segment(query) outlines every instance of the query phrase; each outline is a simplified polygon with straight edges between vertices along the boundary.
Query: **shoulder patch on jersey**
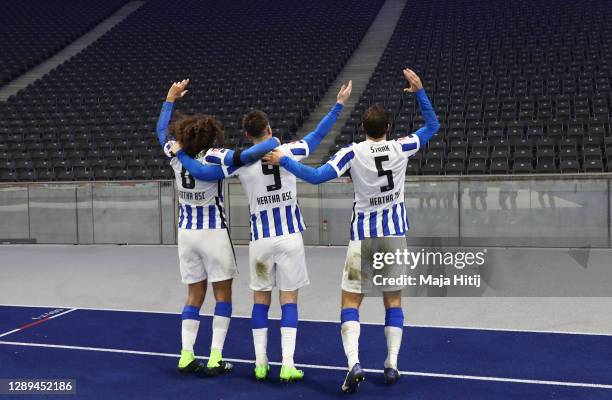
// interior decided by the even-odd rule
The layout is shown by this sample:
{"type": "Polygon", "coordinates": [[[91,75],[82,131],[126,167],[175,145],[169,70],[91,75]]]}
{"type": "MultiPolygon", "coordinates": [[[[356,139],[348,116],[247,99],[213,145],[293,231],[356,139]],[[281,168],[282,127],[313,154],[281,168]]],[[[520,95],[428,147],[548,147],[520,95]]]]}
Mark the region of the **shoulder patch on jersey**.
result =
{"type": "Polygon", "coordinates": [[[171,149],[173,141],[169,141],[165,143],[163,149],[165,154],[169,157],[174,157],[174,155],[171,151],[170,149],[171,149]]]}
{"type": "Polygon", "coordinates": [[[240,166],[236,166],[235,165],[228,167],[227,170],[228,175],[230,175],[240,168],[240,166]]]}
{"type": "Polygon", "coordinates": [[[343,155],[341,159],[339,160],[337,164],[337,168],[340,170],[351,160],[354,158],[354,151],[351,150],[343,155]]]}
{"type": "Polygon", "coordinates": [[[415,135],[411,133],[411,134],[398,138],[397,140],[401,142],[401,141],[414,140],[415,135]]]}
{"type": "Polygon", "coordinates": [[[402,151],[406,152],[409,151],[414,150],[417,148],[418,142],[418,137],[412,134],[397,139],[397,142],[401,145],[402,149],[402,151]]]}
{"type": "Polygon", "coordinates": [[[206,155],[204,160],[210,163],[216,164],[220,164],[222,163],[220,158],[212,155],[206,155]]]}

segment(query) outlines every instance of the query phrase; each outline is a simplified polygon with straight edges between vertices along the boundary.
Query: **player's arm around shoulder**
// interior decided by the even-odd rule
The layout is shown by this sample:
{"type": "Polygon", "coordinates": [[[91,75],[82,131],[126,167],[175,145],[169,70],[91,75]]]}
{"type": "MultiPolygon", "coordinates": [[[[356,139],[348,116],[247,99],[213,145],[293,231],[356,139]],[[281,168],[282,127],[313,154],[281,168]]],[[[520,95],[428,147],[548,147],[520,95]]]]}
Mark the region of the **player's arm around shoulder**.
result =
{"type": "Polygon", "coordinates": [[[269,165],[279,165],[297,177],[311,184],[319,184],[338,177],[335,170],[330,165],[326,164],[323,165],[318,168],[314,168],[302,164],[293,157],[285,154],[282,150],[276,149],[265,156],[262,160],[263,163],[269,165]]]}
{"type": "Polygon", "coordinates": [[[228,149],[222,148],[211,148],[206,151],[204,155],[203,160],[207,163],[218,165],[226,165],[226,156],[230,155],[231,158],[233,155],[233,151],[228,149]]]}

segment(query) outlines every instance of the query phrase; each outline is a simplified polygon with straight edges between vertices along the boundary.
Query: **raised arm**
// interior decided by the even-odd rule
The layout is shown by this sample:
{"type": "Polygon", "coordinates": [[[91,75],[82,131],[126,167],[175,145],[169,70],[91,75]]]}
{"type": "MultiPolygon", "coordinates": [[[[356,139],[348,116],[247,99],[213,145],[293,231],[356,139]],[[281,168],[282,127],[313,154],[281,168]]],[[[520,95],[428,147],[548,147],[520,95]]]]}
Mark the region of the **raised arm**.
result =
{"type": "Polygon", "coordinates": [[[174,82],[167,94],[166,100],[163,104],[157,124],[156,129],[157,136],[161,146],[164,147],[164,146],[168,140],[168,128],[172,113],[175,100],[183,97],[187,92],[186,88],[189,83],[189,78],[179,82],[174,82]]]}
{"type": "Polygon", "coordinates": [[[315,130],[306,135],[303,139],[307,144],[309,149],[309,154],[312,154],[331,129],[336,121],[346,102],[349,98],[352,90],[352,81],[349,81],[347,85],[342,85],[342,86],[337,96],[337,102],[326,116],[320,121],[315,130]]]}
{"type": "Polygon", "coordinates": [[[171,118],[173,107],[173,103],[167,101],[163,103],[159,118],[157,123],[156,130],[157,136],[161,146],[163,147],[168,140],[168,130],[169,122],[171,118]]]}
{"type": "Polygon", "coordinates": [[[279,165],[286,169],[297,177],[311,184],[320,184],[338,177],[336,170],[331,165],[326,163],[317,168],[304,165],[292,158],[287,156],[281,151],[278,149],[268,154],[261,160],[266,164],[275,165],[279,165]]]}
{"type": "Polygon", "coordinates": [[[435,134],[439,130],[440,126],[434,110],[426,94],[419,77],[411,69],[404,69],[403,72],[405,77],[411,85],[403,91],[407,92],[414,92],[426,124],[414,133],[417,137],[418,136],[421,147],[427,143],[435,134]]]}

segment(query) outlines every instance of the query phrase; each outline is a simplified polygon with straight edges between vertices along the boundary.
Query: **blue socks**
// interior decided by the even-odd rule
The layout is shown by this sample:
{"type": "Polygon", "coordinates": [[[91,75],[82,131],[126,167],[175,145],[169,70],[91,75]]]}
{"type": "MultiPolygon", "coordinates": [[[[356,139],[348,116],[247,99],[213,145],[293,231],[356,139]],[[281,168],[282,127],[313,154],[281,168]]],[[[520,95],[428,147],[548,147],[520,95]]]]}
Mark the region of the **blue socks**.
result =
{"type": "Polygon", "coordinates": [[[255,303],[253,306],[252,313],[251,323],[256,361],[256,366],[268,366],[267,349],[267,342],[268,320],[269,305],[255,303]]]}
{"type": "Polygon", "coordinates": [[[253,305],[252,313],[251,324],[252,329],[259,329],[268,327],[268,319],[269,305],[261,304],[256,304],[253,305]]]}
{"type": "Polygon", "coordinates": [[[288,303],[281,306],[281,319],[280,323],[281,329],[282,364],[283,367],[294,368],[294,355],[296,340],[298,321],[298,311],[297,304],[293,303],[288,303]]]}
{"type": "Polygon", "coordinates": [[[386,308],[385,317],[385,326],[391,326],[401,328],[403,328],[404,322],[404,318],[403,311],[401,307],[392,307],[387,309],[386,308]]]}
{"type": "Polygon", "coordinates": [[[341,311],[341,333],[343,346],[348,363],[348,369],[351,370],[356,363],[359,363],[359,338],[360,334],[359,311],[357,308],[343,308],[341,311]]]}
{"type": "Polygon", "coordinates": [[[184,320],[189,319],[199,321],[200,319],[200,314],[199,316],[200,309],[194,306],[190,305],[185,305],[183,310],[182,313],[182,320],[184,320]]]}
{"type": "Polygon", "coordinates": [[[214,315],[216,316],[220,316],[230,318],[232,313],[232,303],[228,302],[217,302],[215,306],[214,315]]]}
{"type": "Polygon", "coordinates": [[[232,309],[232,304],[229,302],[217,302],[215,306],[214,314],[212,326],[211,355],[209,359],[209,367],[216,366],[221,360],[221,356],[224,344],[231,319],[232,309]]]}
{"type": "Polygon", "coordinates": [[[341,311],[341,323],[343,323],[349,321],[355,321],[359,322],[359,310],[355,308],[343,308],[341,311]]]}
{"type": "Polygon", "coordinates": [[[298,311],[297,304],[293,303],[288,303],[281,306],[281,312],[282,310],[281,317],[280,326],[282,327],[297,328],[298,324],[298,311]]]}
{"type": "Polygon", "coordinates": [[[182,350],[188,354],[188,357],[183,360],[178,365],[182,367],[185,367],[187,363],[193,359],[193,348],[196,340],[200,322],[199,308],[191,305],[185,305],[181,316],[182,318],[181,330],[182,350]]]}
{"type": "Polygon", "coordinates": [[[388,354],[384,364],[385,368],[389,368],[398,369],[397,362],[402,340],[404,319],[403,311],[401,307],[392,307],[387,309],[386,308],[385,319],[385,333],[388,350],[388,354]]]}

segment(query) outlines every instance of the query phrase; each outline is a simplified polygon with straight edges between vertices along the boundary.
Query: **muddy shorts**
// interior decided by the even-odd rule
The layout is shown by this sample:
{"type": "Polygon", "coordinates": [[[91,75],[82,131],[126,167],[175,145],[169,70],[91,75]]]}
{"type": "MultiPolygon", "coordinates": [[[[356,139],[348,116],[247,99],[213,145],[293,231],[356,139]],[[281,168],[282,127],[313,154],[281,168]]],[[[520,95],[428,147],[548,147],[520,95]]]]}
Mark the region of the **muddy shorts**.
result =
{"type": "Polygon", "coordinates": [[[405,286],[402,281],[402,277],[405,276],[406,266],[402,263],[398,263],[394,256],[393,261],[389,262],[392,257],[388,256],[385,263],[384,255],[390,253],[395,255],[398,251],[402,253],[407,249],[407,242],[405,236],[388,236],[390,237],[367,238],[360,240],[353,240],[349,242],[342,280],[342,289],[347,292],[364,294],[379,291],[385,292],[402,290],[405,286]]]}

